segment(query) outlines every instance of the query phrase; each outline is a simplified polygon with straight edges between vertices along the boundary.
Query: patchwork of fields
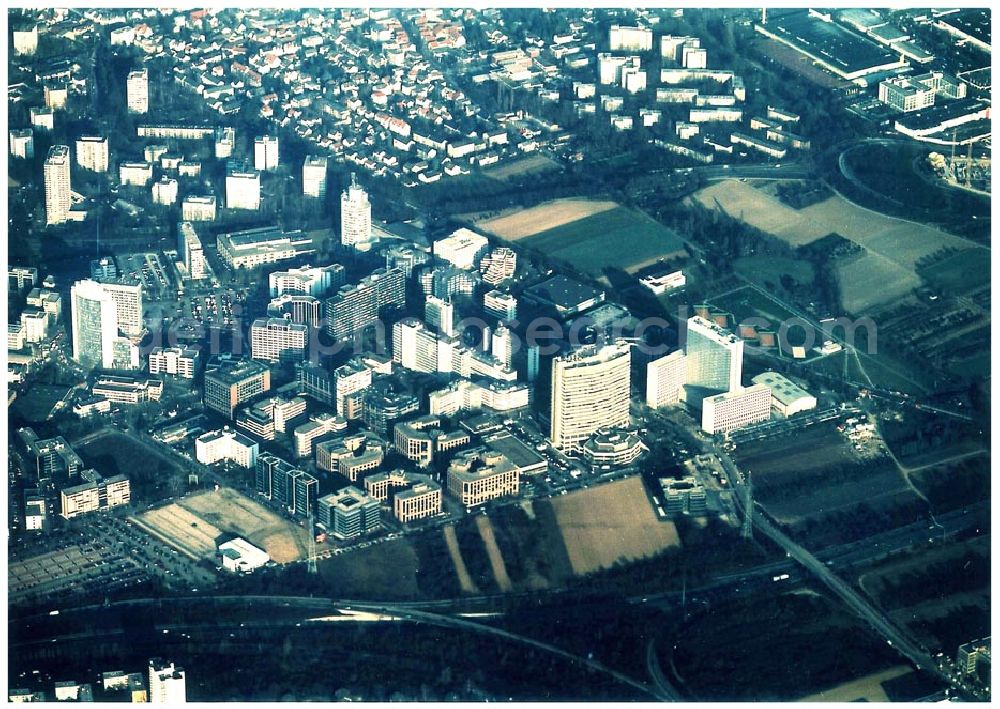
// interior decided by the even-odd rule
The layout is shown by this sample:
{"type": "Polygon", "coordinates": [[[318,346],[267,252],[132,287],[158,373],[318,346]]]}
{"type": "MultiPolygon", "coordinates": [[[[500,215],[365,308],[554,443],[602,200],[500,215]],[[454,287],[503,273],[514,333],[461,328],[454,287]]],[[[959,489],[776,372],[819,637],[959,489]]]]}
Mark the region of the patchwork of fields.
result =
{"type": "Polygon", "coordinates": [[[605,268],[617,268],[633,273],[657,262],[685,254],[684,243],[677,234],[640,212],[620,206],[613,202],[572,199],[553,201],[516,213],[477,222],[476,227],[500,238],[528,246],[596,277],[601,277],[605,268]]]}
{"type": "Polygon", "coordinates": [[[751,183],[726,179],[702,190],[693,197],[697,202],[711,209],[719,208],[729,215],[742,220],[795,246],[807,244],[831,233],[836,233],[864,247],[866,254],[837,266],[844,310],[854,313],[863,313],[874,307],[898,300],[920,284],[916,262],[943,248],[970,251],[988,262],[988,250],[934,227],[892,218],[855,205],[836,195],[802,210],[795,210],[751,183]]]}

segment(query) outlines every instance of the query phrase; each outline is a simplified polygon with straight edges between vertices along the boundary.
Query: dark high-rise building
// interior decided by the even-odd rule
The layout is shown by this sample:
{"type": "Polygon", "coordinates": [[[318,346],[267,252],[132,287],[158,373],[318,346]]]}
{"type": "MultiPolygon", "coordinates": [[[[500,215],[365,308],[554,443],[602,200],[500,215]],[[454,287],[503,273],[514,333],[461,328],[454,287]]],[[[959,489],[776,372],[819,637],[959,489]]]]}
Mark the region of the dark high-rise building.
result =
{"type": "Polygon", "coordinates": [[[337,339],[346,338],[376,322],[384,310],[392,306],[401,306],[405,304],[405,278],[402,268],[378,269],[355,285],[343,286],[336,295],[326,300],[325,306],[326,328],[327,333],[337,339]]]}

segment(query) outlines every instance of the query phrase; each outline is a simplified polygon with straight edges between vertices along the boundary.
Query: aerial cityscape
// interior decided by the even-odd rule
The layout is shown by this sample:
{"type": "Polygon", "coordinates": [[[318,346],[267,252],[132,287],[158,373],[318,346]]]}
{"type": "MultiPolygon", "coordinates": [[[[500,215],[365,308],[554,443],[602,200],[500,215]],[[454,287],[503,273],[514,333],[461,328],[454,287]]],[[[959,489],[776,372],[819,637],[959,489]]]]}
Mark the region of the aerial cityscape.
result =
{"type": "Polygon", "coordinates": [[[989,8],[320,8],[20,8],[8,9],[8,507],[8,701],[187,702],[990,701],[991,12],[989,8]]]}

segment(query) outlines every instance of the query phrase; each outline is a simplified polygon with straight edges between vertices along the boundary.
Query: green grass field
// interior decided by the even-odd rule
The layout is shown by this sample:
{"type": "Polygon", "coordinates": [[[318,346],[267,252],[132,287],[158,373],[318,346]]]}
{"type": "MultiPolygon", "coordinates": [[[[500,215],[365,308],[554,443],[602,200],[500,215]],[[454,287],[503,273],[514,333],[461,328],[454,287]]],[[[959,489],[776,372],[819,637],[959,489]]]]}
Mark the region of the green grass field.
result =
{"type": "Polygon", "coordinates": [[[990,261],[988,254],[979,249],[967,249],[956,253],[940,261],[918,270],[918,274],[931,286],[949,294],[960,295],[973,291],[990,282],[990,261]]]}
{"type": "Polygon", "coordinates": [[[534,235],[519,242],[552,257],[569,263],[581,271],[600,276],[606,267],[633,271],[684,250],[684,243],[675,232],[642,213],[623,207],[617,207],[534,235]]]}
{"type": "Polygon", "coordinates": [[[812,264],[805,260],[773,256],[750,256],[737,259],[734,263],[734,270],[741,275],[762,286],[767,282],[780,285],[782,275],[787,274],[800,284],[809,284],[813,282],[814,276],[812,264]]]}

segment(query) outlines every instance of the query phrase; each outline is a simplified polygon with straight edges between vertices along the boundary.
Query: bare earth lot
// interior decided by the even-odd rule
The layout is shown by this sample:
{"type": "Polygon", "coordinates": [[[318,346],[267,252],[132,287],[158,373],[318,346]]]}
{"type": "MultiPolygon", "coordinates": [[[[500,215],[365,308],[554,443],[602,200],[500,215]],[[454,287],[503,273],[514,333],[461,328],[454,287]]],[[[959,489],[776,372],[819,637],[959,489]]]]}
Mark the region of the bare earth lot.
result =
{"type": "Polygon", "coordinates": [[[441,529],[445,540],[463,592],[472,593],[478,593],[479,590],[470,575],[463,559],[454,527],[451,523],[441,529]]]}
{"type": "Polygon", "coordinates": [[[816,693],[798,700],[804,702],[852,702],[856,701],[879,702],[885,702],[890,701],[884,690],[882,684],[887,681],[905,674],[911,670],[908,666],[899,665],[834,687],[824,691],[816,693]]]}
{"type": "Polygon", "coordinates": [[[613,565],[616,561],[624,559],[633,560],[651,556],[671,546],[679,546],[680,540],[673,523],[658,520],[646,496],[642,482],[637,476],[624,480],[554,498],[552,503],[574,574],[584,574],[613,565]]]}
{"type": "Polygon", "coordinates": [[[288,563],[305,557],[308,540],[304,529],[230,488],[200,492],[161,508],[138,515],[140,525],[181,551],[195,558],[205,558],[214,556],[217,538],[224,533],[236,534],[265,549],[276,563],[288,563]]]}
{"type": "Polygon", "coordinates": [[[490,177],[499,180],[503,180],[513,176],[550,171],[559,168],[559,164],[548,157],[543,155],[534,155],[486,169],[486,174],[490,177]]]}
{"type": "Polygon", "coordinates": [[[970,248],[981,249],[985,258],[989,251],[936,228],[893,218],[856,206],[836,195],[801,210],[795,210],[748,182],[726,179],[702,190],[693,197],[701,204],[712,209],[720,207],[729,215],[738,218],[795,246],[807,244],[831,233],[836,233],[866,248],[865,255],[837,266],[843,294],[843,308],[849,312],[860,313],[880,304],[891,302],[905,295],[920,283],[915,266],[916,261],[944,247],[966,250],[970,248]]]}
{"type": "Polygon", "coordinates": [[[477,222],[476,227],[501,238],[515,241],[619,206],[614,201],[569,198],[551,201],[528,209],[515,212],[511,214],[477,222]]]}

